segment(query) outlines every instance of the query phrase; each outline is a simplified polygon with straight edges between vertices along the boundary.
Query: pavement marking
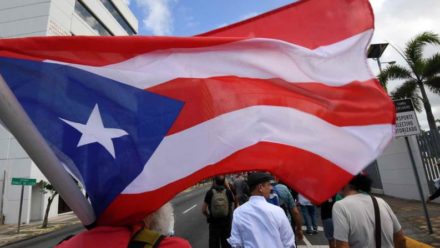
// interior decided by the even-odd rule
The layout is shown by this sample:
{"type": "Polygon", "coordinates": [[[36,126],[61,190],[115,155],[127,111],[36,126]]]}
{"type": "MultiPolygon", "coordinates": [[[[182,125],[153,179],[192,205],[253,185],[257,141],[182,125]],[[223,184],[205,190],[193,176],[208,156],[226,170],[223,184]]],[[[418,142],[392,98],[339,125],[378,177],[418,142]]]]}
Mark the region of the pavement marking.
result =
{"type": "MultiPolygon", "coordinates": [[[[303,242],[307,245],[303,246],[305,245],[300,245],[297,247],[305,247],[310,248],[317,247],[315,248],[322,247],[327,247],[327,248],[329,247],[325,245],[321,246],[323,245],[312,245],[308,239],[307,240],[306,235],[304,232],[303,238],[303,242]]],[[[317,227],[317,231],[323,231],[323,227],[319,226],[317,227]]],[[[302,226],[302,230],[305,231],[306,231],[306,227],[304,226],[302,226]]]]}
{"type": "Polygon", "coordinates": [[[304,235],[303,237],[303,242],[307,245],[304,247],[309,247],[307,248],[312,247],[314,247],[312,245],[304,235]]]}
{"type": "Polygon", "coordinates": [[[183,212],[183,214],[185,214],[197,206],[197,204],[194,204],[193,206],[183,212]]]}

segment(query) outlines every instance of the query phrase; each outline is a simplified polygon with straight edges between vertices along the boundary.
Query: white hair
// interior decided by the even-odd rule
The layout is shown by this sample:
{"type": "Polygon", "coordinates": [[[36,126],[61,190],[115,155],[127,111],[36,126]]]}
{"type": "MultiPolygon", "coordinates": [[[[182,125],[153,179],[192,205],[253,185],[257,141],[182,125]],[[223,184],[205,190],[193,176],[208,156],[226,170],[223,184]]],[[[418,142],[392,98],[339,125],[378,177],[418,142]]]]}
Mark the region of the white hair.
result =
{"type": "Polygon", "coordinates": [[[172,203],[167,203],[164,205],[156,211],[149,215],[145,217],[144,221],[145,225],[145,227],[149,229],[157,232],[163,235],[174,235],[174,217],[173,208],[171,204],[172,203]]]}

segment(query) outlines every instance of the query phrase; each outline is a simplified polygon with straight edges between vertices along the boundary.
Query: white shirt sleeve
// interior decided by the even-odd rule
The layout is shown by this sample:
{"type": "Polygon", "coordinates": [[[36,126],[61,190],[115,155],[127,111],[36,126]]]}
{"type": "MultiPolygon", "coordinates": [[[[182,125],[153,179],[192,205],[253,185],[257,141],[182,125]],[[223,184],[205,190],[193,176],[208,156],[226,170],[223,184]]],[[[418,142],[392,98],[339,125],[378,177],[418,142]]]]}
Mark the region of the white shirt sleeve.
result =
{"type": "Polygon", "coordinates": [[[342,241],[348,242],[349,238],[349,225],[346,213],[340,203],[341,202],[336,202],[333,207],[332,212],[332,216],[334,228],[334,239],[342,241]]]}
{"type": "Polygon", "coordinates": [[[233,217],[231,233],[231,235],[227,240],[230,245],[234,248],[239,248],[243,247],[242,237],[241,236],[239,228],[238,218],[235,213],[237,212],[234,212],[233,217]]]}
{"type": "Polygon", "coordinates": [[[279,233],[280,231],[281,240],[285,248],[295,248],[295,236],[293,232],[292,228],[288,219],[283,210],[280,207],[280,218],[281,222],[280,224],[280,228],[279,233]]]}
{"type": "Polygon", "coordinates": [[[382,199],[381,199],[384,204],[382,204],[386,206],[386,209],[390,216],[392,220],[393,224],[393,233],[396,233],[401,230],[401,226],[396,216],[390,206],[382,199]]]}

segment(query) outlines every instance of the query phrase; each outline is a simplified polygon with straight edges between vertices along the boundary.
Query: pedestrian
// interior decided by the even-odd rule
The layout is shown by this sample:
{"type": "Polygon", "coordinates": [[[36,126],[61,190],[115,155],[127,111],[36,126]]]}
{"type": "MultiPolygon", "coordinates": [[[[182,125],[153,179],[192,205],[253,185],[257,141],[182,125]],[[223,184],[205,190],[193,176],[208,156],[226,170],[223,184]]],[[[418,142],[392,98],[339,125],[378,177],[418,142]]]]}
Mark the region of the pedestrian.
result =
{"type": "Polygon", "coordinates": [[[233,183],[233,184],[235,191],[235,198],[237,202],[237,205],[243,205],[249,198],[249,189],[247,184],[245,180],[245,178],[243,174],[239,174],[235,179],[233,183]]]}
{"type": "Polygon", "coordinates": [[[336,202],[337,196],[335,195],[320,205],[321,211],[321,218],[323,226],[324,232],[324,234],[329,243],[329,247],[331,248],[335,248],[337,246],[336,245],[333,234],[334,232],[333,222],[332,217],[332,209],[335,202],[336,202]]]}
{"type": "Polygon", "coordinates": [[[99,226],[92,229],[80,233],[61,242],[55,247],[60,248],[75,248],[79,247],[84,248],[104,248],[109,247],[120,248],[151,247],[165,248],[168,247],[190,248],[191,246],[188,241],[181,238],[168,236],[174,228],[174,219],[173,210],[171,204],[167,203],[155,212],[145,217],[139,224],[128,227],[123,226],[119,227],[99,226]]]}
{"type": "Polygon", "coordinates": [[[396,248],[406,247],[402,229],[400,224],[395,215],[389,206],[383,199],[368,194],[371,192],[371,179],[365,175],[358,174],[342,189],[343,199],[335,203],[333,207],[332,214],[334,229],[334,237],[336,241],[336,247],[340,248],[345,247],[361,248],[368,247],[398,247],[396,248]]]}
{"type": "Polygon", "coordinates": [[[236,248],[241,247],[282,248],[280,247],[290,248],[295,247],[295,236],[286,215],[283,210],[279,207],[271,204],[266,201],[272,189],[271,181],[274,179],[270,174],[266,173],[257,172],[249,174],[247,182],[249,187],[251,196],[249,200],[241,206],[236,209],[233,215],[232,229],[231,236],[228,240],[232,247],[236,248]]]}
{"type": "MultiPolygon", "coordinates": [[[[273,192],[270,194],[275,194],[274,198],[276,198],[278,202],[278,206],[279,206],[283,209],[291,224],[293,230],[294,230],[296,238],[299,240],[303,240],[302,223],[302,219],[299,211],[289,188],[285,185],[281,183],[275,178],[273,186],[273,192]]],[[[271,201],[267,201],[273,204],[276,201],[271,201]]]]}
{"type": "Polygon", "coordinates": [[[232,191],[227,188],[225,182],[225,176],[215,176],[213,185],[210,189],[205,195],[204,202],[202,208],[202,212],[207,218],[209,225],[209,248],[221,248],[230,247],[229,242],[228,244],[227,239],[230,235],[231,231],[232,214],[233,210],[233,206],[235,202],[234,197],[232,191]]]}
{"type": "Polygon", "coordinates": [[[298,194],[298,200],[303,217],[306,227],[306,234],[310,235],[313,234],[317,234],[317,230],[316,211],[316,206],[315,206],[305,197],[301,194],[298,194]]]}

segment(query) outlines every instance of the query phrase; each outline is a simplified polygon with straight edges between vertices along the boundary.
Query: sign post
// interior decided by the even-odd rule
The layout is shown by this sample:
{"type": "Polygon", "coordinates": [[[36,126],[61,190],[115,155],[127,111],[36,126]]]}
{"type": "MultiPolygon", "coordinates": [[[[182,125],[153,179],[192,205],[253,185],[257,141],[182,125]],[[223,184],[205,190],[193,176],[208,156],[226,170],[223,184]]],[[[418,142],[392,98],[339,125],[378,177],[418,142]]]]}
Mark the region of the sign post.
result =
{"type": "Polygon", "coordinates": [[[429,216],[425,200],[424,195],[419,176],[415,163],[408,138],[408,136],[412,135],[416,135],[420,133],[420,129],[415,111],[411,99],[405,99],[401,100],[395,100],[394,102],[396,109],[396,128],[395,137],[405,137],[405,141],[408,149],[411,161],[417,184],[420,197],[425,215],[428,228],[430,234],[434,233],[433,232],[432,225],[429,216]]]}
{"type": "Polygon", "coordinates": [[[17,233],[21,232],[20,231],[21,219],[22,210],[23,198],[24,190],[24,186],[32,186],[36,184],[36,179],[26,178],[12,178],[12,180],[11,184],[14,185],[21,185],[21,193],[19,210],[18,223],[17,229],[17,233]]]}

